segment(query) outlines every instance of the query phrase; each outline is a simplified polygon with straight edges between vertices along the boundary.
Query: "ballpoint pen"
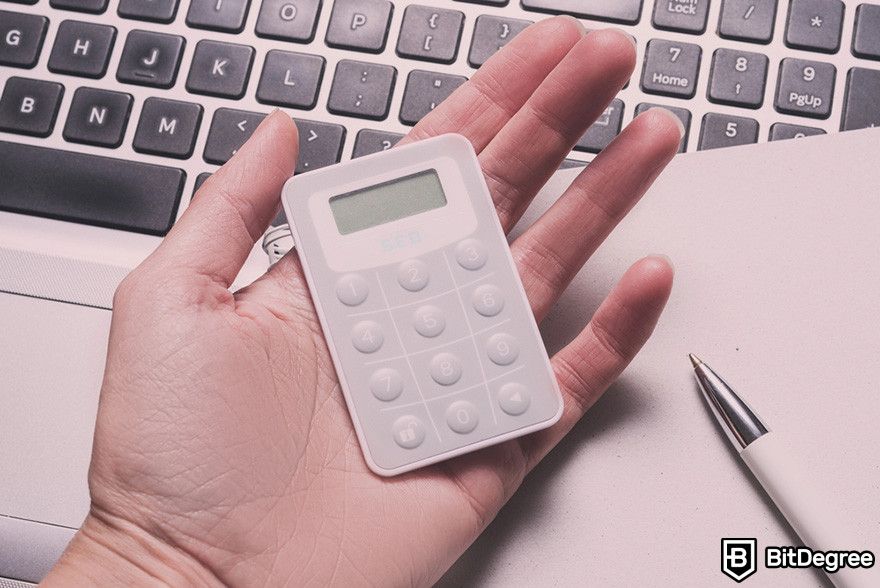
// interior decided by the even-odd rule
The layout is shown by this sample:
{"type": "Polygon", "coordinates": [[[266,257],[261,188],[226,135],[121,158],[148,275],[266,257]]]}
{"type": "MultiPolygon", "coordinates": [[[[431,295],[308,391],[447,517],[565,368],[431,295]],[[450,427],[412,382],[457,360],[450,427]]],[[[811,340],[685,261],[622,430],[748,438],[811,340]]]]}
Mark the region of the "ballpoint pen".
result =
{"type": "MultiPolygon", "coordinates": [[[[835,552],[835,561],[841,558],[840,551],[860,552],[869,546],[856,545],[857,538],[843,519],[831,512],[833,502],[821,492],[816,476],[809,476],[794,455],[767,428],[754,412],[731,388],[720,376],[693,354],[688,354],[703,396],[733,446],[806,547],[816,552],[835,552]]],[[[824,570],[836,588],[856,588],[880,586],[877,576],[877,567],[841,567],[832,573],[826,566],[824,570]]],[[[779,565],[773,567],[807,567],[798,565],[779,565]]],[[[873,554],[869,556],[873,565],[873,554]]]]}

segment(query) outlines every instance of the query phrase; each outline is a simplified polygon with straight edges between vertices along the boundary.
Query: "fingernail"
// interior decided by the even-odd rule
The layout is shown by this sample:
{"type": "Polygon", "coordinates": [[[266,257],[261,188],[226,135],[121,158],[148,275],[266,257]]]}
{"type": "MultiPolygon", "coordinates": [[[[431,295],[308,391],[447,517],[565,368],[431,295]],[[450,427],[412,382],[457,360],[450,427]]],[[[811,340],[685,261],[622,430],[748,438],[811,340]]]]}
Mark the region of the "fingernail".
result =
{"type": "Polygon", "coordinates": [[[685,127],[681,119],[677,116],[671,111],[665,108],[661,107],[653,107],[648,110],[648,112],[660,112],[664,116],[671,118],[676,124],[679,131],[679,138],[682,139],[685,134],[685,127]]]}
{"type": "Polygon", "coordinates": [[[653,258],[662,260],[666,263],[675,271],[675,265],[672,260],[668,255],[660,253],[656,253],[658,254],[653,254],[649,256],[653,258]]]}

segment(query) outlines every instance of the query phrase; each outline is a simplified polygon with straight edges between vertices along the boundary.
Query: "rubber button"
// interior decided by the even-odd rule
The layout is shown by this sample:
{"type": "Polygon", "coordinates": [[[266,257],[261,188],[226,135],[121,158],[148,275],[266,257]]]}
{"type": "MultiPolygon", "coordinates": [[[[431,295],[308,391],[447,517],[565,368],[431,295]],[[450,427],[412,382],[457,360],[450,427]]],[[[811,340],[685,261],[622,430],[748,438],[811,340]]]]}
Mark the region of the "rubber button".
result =
{"type": "Polygon", "coordinates": [[[455,251],[457,261],[462,268],[473,271],[480,269],[485,265],[487,259],[487,255],[485,247],[480,240],[472,239],[466,239],[457,244],[455,251]]]}
{"type": "Polygon", "coordinates": [[[373,395],[379,400],[386,402],[397,399],[401,394],[403,390],[403,380],[400,374],[397,370],[390,368],[381,368],[373,373],[370,379],[370,389],[373,395]]]}
{"type": "Polygon", "coordinates": [[[429,280],[429,273],[426,264],[420,260],[413,259],[402,262],[398,269],[398,283],[405,289],[412,292],[416,292],[425,288],[429,280]]]}
{"type": "Polygon", "coordinates": [[[490,284],[480,286],[474,290],[472,297],[472,303],[475,310],[481,315],[488,317],[493,317],[500,313],[504,306],[504,299],[499,289],[495,286],[490,284]]]}
{"type": "Polygon", "coordinates": [[[352,330],[352,343],[357,350],[366,353],[372,353],[380,349],[384,341],[384,338],[381,326],[374,321],[362,321],[355,324],[352,330]]]}
{"type": "Polygon", "coordinates": [[[348,306],[357,306],[365,301],[369,293],[369,288],[367,283],[363,277],[358,274],[345,274],[338,279],[336,285],[336,294],[338,299],[344,304],[348,306]]]}
{"type": "Polygon", "coordinates": [[[432,379],[440,385],[447,386],[454,384],[461,378],[462,372],[461,361],[454,355],[447,352],[437,354],[433,357],[430,363],[430,372],[432,379]]]}
{"type": "Polygon", "coordinates": [[[462,400],[454,402],[447,408],[446,415],[447,424],[452,431],[461,434],[466,434],[471,432],[477,427],[479,420],[479,413],[476,408],[472,403],[462,400]]]}
{"type": "Polygon", "coordinates": [[[412,449],[418,447],[424,441],[425,435],[425,429],[421,420],[414,416],[410,415],[405,415],[397,419],[392,426],[392,430],[395,441],[400,447],[407,449],[412,449]]]}
{"type": "Polygon", "coordinates": [[[421,335],[429,338],[438,336],[444,331],[446,324],[444,313],[438,307],[431,305],[425,305],[417,308],[413,315],[413,322],[415,330],[421,335]]]}
{"type": "Polygon", "coordinates": [[[511,364],[518,358],[519,348],[517,340],[511,335],[504,333],[498,333],[491,336],[487,342],[487,353],[491,361],[500,366],[506,366],[511,364]]]}
{"type": "Polygon", "coordinates": [[[523,414],[529,408],[530,402],[530,396],[526,388],[521,384],[513,382],[502,385],[498,393],[498,402],[502,410],[509,415],[516,416],[523,414]]]}

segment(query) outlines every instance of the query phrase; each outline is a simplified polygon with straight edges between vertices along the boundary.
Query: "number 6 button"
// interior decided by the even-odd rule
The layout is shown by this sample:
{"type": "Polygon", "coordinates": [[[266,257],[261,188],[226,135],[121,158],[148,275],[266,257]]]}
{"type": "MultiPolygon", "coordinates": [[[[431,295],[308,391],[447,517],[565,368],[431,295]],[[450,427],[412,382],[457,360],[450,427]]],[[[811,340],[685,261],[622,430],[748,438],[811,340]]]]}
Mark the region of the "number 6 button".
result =
{"type": "Polygon", "coordinates": [[[472,303],[475,310],[481,315],[487,317],[493,317],[500,313],[504,305],[504,299],[499,289],[493,285],[482,285],[474,290],[472,297],[472,303]]]}

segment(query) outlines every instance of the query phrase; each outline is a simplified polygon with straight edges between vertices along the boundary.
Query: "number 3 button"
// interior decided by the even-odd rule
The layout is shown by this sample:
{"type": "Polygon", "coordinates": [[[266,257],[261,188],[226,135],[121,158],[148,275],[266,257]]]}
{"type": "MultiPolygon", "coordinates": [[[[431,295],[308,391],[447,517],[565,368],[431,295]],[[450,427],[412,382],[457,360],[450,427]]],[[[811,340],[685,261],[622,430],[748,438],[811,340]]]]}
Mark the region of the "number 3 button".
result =
{"type": "Polygon", "coordinates": [[[456,258],[459,264],[464,268],[472,271],[480,269],[485,265],[487,257],[485,248],[481,242],[475,239],[466,239],[458,244],[455,249],[456,258]]]}

